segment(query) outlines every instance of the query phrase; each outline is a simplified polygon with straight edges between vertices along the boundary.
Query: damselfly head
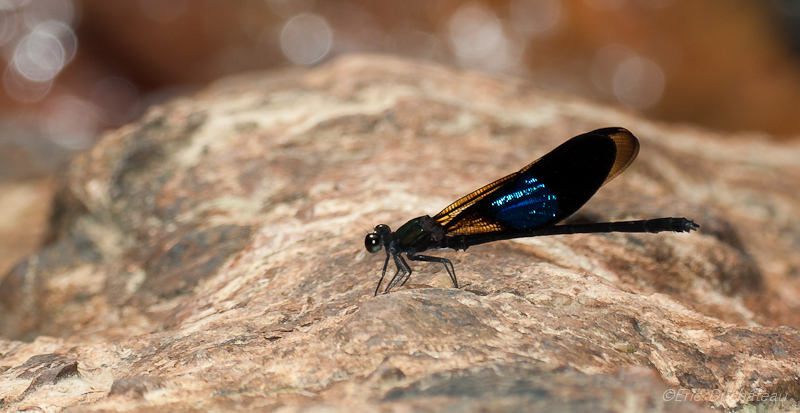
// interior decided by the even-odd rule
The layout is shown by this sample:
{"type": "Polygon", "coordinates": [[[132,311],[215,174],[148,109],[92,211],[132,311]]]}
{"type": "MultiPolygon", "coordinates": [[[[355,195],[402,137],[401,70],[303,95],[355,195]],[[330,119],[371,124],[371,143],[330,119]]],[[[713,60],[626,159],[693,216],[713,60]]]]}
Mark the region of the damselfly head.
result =
{"type": "Polygon", "coordinates": [[[380,224],[375,227],[374,231],[366,236],[365,241],[365,247],[368,252],[372,253],[376,253],[381,250],[382,245],[384,237],[388,237],[391,236],[391,230],[386,224],[380,224]]]}

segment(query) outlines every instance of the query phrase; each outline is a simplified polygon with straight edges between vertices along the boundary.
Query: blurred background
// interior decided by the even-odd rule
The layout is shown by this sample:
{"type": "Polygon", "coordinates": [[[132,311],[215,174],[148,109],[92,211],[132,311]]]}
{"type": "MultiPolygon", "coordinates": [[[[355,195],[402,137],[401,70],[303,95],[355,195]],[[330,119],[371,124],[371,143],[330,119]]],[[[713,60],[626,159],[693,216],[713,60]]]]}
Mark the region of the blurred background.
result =
{"type": "Polygon", "coordinates": [[[800,0],[494,0],[474,1],[284,0],[0,0],[0,58],[2,82],[0,89],[0,245],[13,244],[0,250],[0,274],[23,252],[34,248],[44,230],[54,182],[50,177],[76,153],[92,146],[102,131],[136,119],[147,106],[200,87],[217,78],[239,72],[295,65],[316,65],[342,54],[357,52],[388,53],[527,79],[540,86],[630,108],[656,120],[691,123],[722,131],[760,131],[784,140],[800,135],[800,0]],[[20,228],[21,219],[36,221],[20,228]]]}

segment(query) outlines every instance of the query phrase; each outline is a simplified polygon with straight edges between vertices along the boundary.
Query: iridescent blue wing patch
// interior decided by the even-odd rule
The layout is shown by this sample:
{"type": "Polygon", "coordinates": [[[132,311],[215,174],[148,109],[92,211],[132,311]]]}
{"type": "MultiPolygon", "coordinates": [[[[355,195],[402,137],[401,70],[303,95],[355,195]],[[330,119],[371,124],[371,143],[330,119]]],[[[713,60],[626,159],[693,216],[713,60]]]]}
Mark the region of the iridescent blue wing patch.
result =
{"type": "Polygon", "coordinates": [[[487,209],[487,214],[499,222],[513,229],[524,229],[537,227],[543,225],[554,218],[558,211],[558,201],[556,196],[541,182],[534,177],[524,179],[520,179],[503,193],[495,193],[491,195],[495,198],[487,209]]]}

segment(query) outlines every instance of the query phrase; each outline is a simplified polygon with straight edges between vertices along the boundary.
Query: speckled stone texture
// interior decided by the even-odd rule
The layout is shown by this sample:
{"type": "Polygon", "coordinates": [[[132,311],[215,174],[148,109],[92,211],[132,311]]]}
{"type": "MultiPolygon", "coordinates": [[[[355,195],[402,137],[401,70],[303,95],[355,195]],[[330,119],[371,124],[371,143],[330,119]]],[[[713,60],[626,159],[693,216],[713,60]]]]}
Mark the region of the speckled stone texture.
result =
{"type": "Polygon", "coordinates": [[[542,91],[520,82],[387,57],[349,56],[315,69],[255,74],[222,80],[195,95],[152,108],[140,121],[107,134],[99,145],[73,163],[57,201],[51,243],[4,275],[0,287],[0,407],[4,411],[131,412],[182,411],[447,411],[692,412],[713,408],[776,411],[800,408],[800,253],[800,146],[752,135],[724,136],[688,127],[654,124],[628,112],[542,91]],[[464,288],[454,290],[441,265],[417,263],[409,287],[373,298],[384,255],[365,252],[362,239],[379,222],[396,228],[410,218],[435,213],[464,194],[525,165],[572,136],[604,126],[625,126],[642,140],[639,161],[597,194],[572,220],[585,221],[687,216],[703,226],[695,233],[568,235],[508,241],[434,254],[452,259],[464,288]]]}

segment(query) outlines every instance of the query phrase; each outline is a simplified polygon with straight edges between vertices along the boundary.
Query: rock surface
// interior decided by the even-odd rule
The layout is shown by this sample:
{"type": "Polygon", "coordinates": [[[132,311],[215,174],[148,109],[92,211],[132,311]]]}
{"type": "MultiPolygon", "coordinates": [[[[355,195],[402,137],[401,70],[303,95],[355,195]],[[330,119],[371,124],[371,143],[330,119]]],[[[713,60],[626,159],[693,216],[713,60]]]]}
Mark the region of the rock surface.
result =
{"type": "Polygon", "coordinates": [[[65,178],[68,189],[58,199],[51,243],[6,274],[0,286],[0,404],[3,411],[132,412],[170,411],[375,411],[704,411],[710,407],[737,409],[750,406],[776,411],[800,407],[800,253],[800,144],[772,143],[760,136],[722,136],[692,128],[653,124],[626,112],[546,92],[518,82],[385,57],[350,56],[313,70],[247,75],[220,81],[198,94],[150,110],[140,121],[110,133],[90,152],[76,160],[65,178]],[[638,162],[597,194],[572,220],[614,220],[686,215],[703,225],[699,233],[570,235],[501,242],[437,254],[452,259],[464,288],[454,290],[441,266],[414,263],[413,286],[372,297],[384,256],[364,251],[363,236],[380,222],[395,227],[418,215],[433,214],[460,196],[521,167],[575,134],[611,125],[629,127],[643,142],[638,162]]]}
{"type": "Polygon", "coordinates": [[[36,251],[48,233],[48,216],[50,215],[55,187],[53,178],[43,178],[20,180],[3,179],[0,177],[0,231],[0,274],[5,274],[18,262],[36,251]]]}

